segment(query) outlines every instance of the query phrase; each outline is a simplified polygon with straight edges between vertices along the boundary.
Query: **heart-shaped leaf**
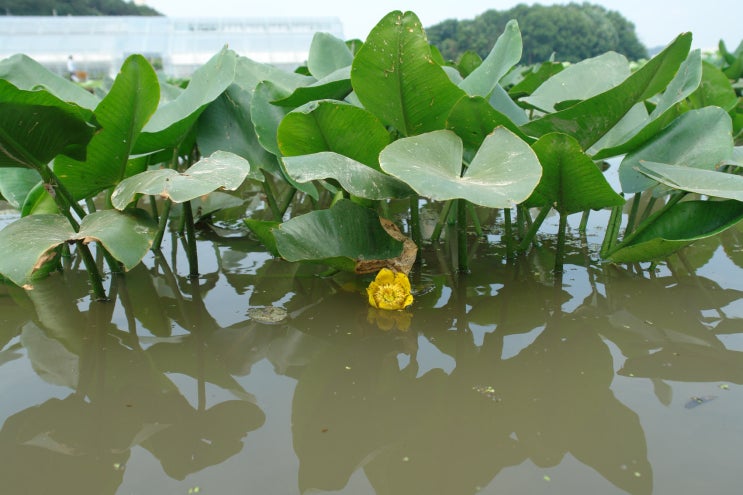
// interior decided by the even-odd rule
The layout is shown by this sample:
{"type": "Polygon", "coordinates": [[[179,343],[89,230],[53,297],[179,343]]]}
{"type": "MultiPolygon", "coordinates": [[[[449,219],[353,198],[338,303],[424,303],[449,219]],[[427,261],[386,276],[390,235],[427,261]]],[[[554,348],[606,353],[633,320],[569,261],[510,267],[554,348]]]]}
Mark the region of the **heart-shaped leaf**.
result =
{"type": "Polygon", "coordinates": [[[353,55],[351,51],[344,41],[328,33],[317,32],[313,37],[310,47],[307,62],[307,66],[310,73],[319,80],[329,75],[339,69],[350,66],[353,60],[353,55]]]}
{"type": "Polygon", "coordinates": [[[497,127],[485,140],[466,170],[462,171],[463,149],[462,140],[454,133],[447,130],[435,131],[418,136],[401,139],[390,144],[380,155],[380,162],[383,170],[405,182],[421,195],[438,200],[462,198],[478,205],[495,208],[510,208],[528,198],[538,183],[542,172],[537,156],[525,142],[503,127],[497,127]]]}

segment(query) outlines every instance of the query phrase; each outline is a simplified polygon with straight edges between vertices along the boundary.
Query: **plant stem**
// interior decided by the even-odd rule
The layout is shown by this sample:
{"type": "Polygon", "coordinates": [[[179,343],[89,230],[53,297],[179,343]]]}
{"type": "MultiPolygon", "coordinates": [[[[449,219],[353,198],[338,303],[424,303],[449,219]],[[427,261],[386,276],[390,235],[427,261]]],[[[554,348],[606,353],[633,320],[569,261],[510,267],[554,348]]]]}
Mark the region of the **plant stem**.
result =
{"type": "Polygon", "coordinates": [[[419,196],[414,193],[410,197],[410,228],[412,241],[418,246],[421,246],[422,239],[420,222],[419,201],[419,196]]]}
{"type": "Polygon", "coordinates": [[[447,223],[447,219],[450,213],[453,201],[454,200],[449,200],[445,202],[436,225],[432,233],[431,238],[431,242],[437,242],[439,239],[445,223],[447,223]]]}
{"type": "Polygon", "coordinates": [[[532,223],[518,247],[518,251],[522,252],[526,251],[530,243],[532,243],[536,235],[536,233],[541,226],[544,221],[549,213],[552,207],[550,206],[544,206],[540,211],[536,219],[532,223]]]}
{"type": "Polygon", "coordinates": [[[154,220],[159,223],[159,218],[156,200],[155,196],[151,195],[149,197],[149,201],[151,212],[151,214],[154,220]]]}
{"type": "Polygon", "coordinates": [[[185,223],[187,256],[189,265],[189,277],[195,279],[199,277],[198,266],[198,258],[194,223],[193,214],[190,201],[185,201],[183,205],[185,223]]]}
{"type": "Polygon", "coordinates": [[[590,213],[590,209],[583,211],[580,224],[578,229],[579,233],[585,234],[587,229],[587,224],[589,219],[590,213]]]}
{"type": "Polygon", "coordinates": [[[567,214],[560,211],[557,245],[555,263],[554,272],[559,274],[563,272],[566,239],[567,221],[567,214]]]}
{"type": "Polygon", "coordinates": [[[505,227],[506,260],[511,261],[514,257],[513,240],[513,232],[511,212],[511,208],[503,208],[504,221],[505,227]]]}
{"type": "Polygon", "coordinates": [[[606,228],[604,239],[600,251],[600,256],[605,259],[613,249],[616,243],[621,222],[621,214],[622,206],[616,206],[612,208],[610,218],[606,228]]]}
{"type": "Polygon", "coordinates": [[[108,301],[105,290],[103,286],[102,278],[88,246],[81,241],[77,241],[77,245],[88,273],[91,284],[96,301],[108,301]]]}
{"type": "Polygon", "coordinates": [[[633,198],[633,200],[629,214],[626,228],[625,229],[625,236],[629,235],[633,231],[638,212],[641,199],[641,193],[636,193],[633,198]]]}
{"type": "Polygon", "coordinates": [[[153,251],[160,251],[162,241],[167,224],[170,210],[172,206],[172,202],[170,199],[166,199],[164,202],[161,214],[158,223],[158,230],[153,241],[151,249],[153,251]]]}
{"type": "Polygon", "coordinates": [[[467,201],[463,199],[457,199],[457,223],[458,245],[458,270],[461,272],[468,272],[469,270],[468,264],[467,241],[467,201]]]}
{"type": "Polygon", "coordinates": [[[477,236],[479,237],[483,235],[483,233],[479,218],[476,212],[475,205],[467,201],[467,210],[472,221],[477,236]]]}

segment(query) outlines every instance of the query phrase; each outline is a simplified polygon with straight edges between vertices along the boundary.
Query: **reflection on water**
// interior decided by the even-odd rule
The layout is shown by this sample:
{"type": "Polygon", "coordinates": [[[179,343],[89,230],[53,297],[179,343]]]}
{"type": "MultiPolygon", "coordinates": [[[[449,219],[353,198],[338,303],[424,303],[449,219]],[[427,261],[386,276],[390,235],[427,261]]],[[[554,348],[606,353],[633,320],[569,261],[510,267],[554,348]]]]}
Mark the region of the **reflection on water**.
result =
{"type": "Polygon", "coordinates": [[[200,246],[217,254],[222,264],[193,283],[178,274],[180,252],[168,261],[153,256],[146,265],[110,280],[112,303],[89,304],[85,274],[72,268],[38,283],[32,291],[0,287],[0,422],[0,476],[5,494],[235,493],[299,494],[308,492],[356,494],[593,493],[611,494],[734,493],[743,431],[738,422],[743,400],[742,274],[738,237],[733,233],[690,250],[651,274],[627,267],[597,266],[581,246],[573,247],[561,281],[551,275],[550,247],[532,252],[529,259],[506,265],[493,245],[476,249],[470,275],[455,276],[445,267],[448,254],[431,249],[422,251],[424,267],[411,274],[417,301],[406,314],[369,311],[362,289],[368,280],[345,275],[321,278],[319,268],[271,259],[245,239],[200,246]],[[271,306],[286,310],[287,317],[272,325],[249,318],[249,309],[271,306]]]}

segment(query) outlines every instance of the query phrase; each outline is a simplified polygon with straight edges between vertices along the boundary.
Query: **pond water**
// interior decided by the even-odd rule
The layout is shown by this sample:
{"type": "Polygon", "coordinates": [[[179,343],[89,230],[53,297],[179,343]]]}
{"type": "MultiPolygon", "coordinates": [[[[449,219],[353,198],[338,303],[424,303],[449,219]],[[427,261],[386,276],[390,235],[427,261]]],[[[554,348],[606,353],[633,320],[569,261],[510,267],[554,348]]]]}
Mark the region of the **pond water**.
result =
{"type": "Polygon", "coordinates": [[[443,246],[425,246],[411,275],[416,300],[408,312],[371,311],[362,293],[370,277],[322,274],[322,268],[273,260],[258,243],[246,238],[200,240],[200,279],[190,282],[177,238],[167,240],[161,257],[151,255],[132,273],[108,278],[112,302],[90,303],[86,273],[74,264],[36,284],[31,292],[0,285],[0,468],[3,493],[16,494],[325,494],[625,494],[738,493],[740,489],[740,447],[743,442],[743,234],[735,230],[686,250],[655,268],[599,265],[595,251],[599,238],[580,239],[573,229],[563,277],[552,275],[553,237],[542,235],[542,247],[509,263],[497,242],[473,243],[470,274],[452,273],[453,254],[443,246]],[[256,309],[279,307],[280,322],[266,323],[256,309]]]}

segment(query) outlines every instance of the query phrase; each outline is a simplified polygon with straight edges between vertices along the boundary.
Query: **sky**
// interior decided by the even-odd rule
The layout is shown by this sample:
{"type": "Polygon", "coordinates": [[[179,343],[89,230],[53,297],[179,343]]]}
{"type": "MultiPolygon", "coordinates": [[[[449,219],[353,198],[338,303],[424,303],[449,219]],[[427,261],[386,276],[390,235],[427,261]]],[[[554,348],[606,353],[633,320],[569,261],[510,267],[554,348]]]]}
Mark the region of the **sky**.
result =
{"type": "MultiPolygon", "coordinates": [[[[520,3],[562,4],[571,3],[564,1],[545,1],[461,0],[457,1],[405,0],[392,1],[384,0],[359,1],[339,0],[270,1],[220,0],[192,1],[176,0],[136,0],[152,7],[170,17],[275,17],[298,16],[333,16],[341,19],[346,39],[356,38],[365,39],[369,32],[380,19],[392,10],[413,11],[418,15],[424,27],[432,25],[447,19],[470,19],[489,9],[506,10],[520,3]]],[[[682,32],[691,31],[693,35],[693,48],[714,49],[720,39],[724,39],[729,50],[734,50],[743,39],[743,29],[739,0],[663,0],[594,0],[589,2],[619,12],[634,24],[639,38],[649,48],[666,45],[682,32]]]]}

